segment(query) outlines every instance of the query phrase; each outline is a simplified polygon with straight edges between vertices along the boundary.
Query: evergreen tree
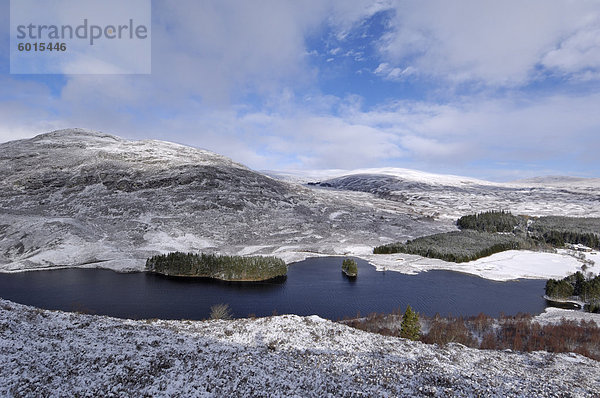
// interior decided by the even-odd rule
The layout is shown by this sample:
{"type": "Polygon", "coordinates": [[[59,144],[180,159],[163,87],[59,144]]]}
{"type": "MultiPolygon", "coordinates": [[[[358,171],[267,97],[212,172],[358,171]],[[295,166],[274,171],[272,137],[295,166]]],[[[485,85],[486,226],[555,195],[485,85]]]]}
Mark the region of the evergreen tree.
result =
{"type": "Polygon", "coordinates": [[[406,309],[406,310],[402,318],[400,335],[401,337],[416,341],[420,338],[420,325],[419,318],[416,312],[413,311],[409,304],[406,309]]]}

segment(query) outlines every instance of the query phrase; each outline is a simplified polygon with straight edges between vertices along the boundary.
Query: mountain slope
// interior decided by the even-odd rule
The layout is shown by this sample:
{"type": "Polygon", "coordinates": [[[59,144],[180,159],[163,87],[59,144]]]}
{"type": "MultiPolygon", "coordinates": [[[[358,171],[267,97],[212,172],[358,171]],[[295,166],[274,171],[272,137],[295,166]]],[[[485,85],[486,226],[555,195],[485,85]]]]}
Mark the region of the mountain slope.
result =
{"type": "Polygon", "coordinates": [[[320,180],[317,185],[336,189],[371,193],[380,198],[396,202],[404,209],[411,209],[417,213],[428,214],[451,219],[455,219],[463,215],[484,211],[501,209],[511,211],[516,214],[539,215],[587,216],[596,217],[600,216],[600,185],[597,179],[534,179],[530,181],[510,183],[498,183],[454,176],[437,175],[409,170],[388,168],[382,169],[358,170],[345,175],[320,180]]]}
{"type": "Polygon", "coordinates": [[[122,269],[141,269],[147,256],[167,251],[219,251],[230,254],[276,253],[289,260],[292,252],[303,251],[333,253],[342,245],[376,245],[383,239],[449,229],[450,225],[427,222],[348,196],[317,192],[301,186],[273,179],[211,152],[160,141],[130,141],[109,135],[82,130],[62,130],[0,145],[0,270],[83,265],[122,269]]]}
{"type": "Polygon", "coordinates": [[[45,396],[60,393],[70,396],[103,396],[111,393],[117,396],[326,396],[464,396],[540,397],[561,396],[593,397],[600,389],[600,363],[576,354],[524,353],[474,350],[455,343],[442,347],[364,332],[315,317],[286,316],[228,321],[136,321],[42,310],[0,300],[0,396],[45,396]]]}

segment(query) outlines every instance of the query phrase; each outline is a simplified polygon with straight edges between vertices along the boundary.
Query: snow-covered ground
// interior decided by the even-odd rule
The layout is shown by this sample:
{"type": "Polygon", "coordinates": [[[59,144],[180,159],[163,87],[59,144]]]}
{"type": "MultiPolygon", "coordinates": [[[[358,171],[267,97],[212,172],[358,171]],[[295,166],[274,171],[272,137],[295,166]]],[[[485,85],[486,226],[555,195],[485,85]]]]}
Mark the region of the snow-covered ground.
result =
{"type": "Polygon", "coordinates": [[[366,169],[353,171],[328,179],[319,179],[321,188],[365,192],[398,204],[396,205],[403,211],[432,216],[438,219],[455,220],[462,215],[492,210],[507,210],[515,214],[523,214],[533,216],[555,215],[585,217],[600,217],[599,196],[600,179],[570,178],[537,179],[530,182],[499,183],[458,176],[438,175],[403,169],[366,169]]]}
{"type": "Polygon", "coordinates": [[[595,397],[600,389],[600,363],[576,354],[524,353],[470,349],[458,344],[441,347],[368,333],[316,317],[283,316],[227,321],[136,321],[70,313],[47,311],[0,300],[0,396],[169,396],[174,397],[235,396],[375,396],[379,397],[414,396],[440,396],[548,397],[554,396],[595,397]]]}
{"type": "MultiPolygon", "coordinates": [[[[311,172],[314,178],[340,177],[335,183],[339,189],[312,187],[273,179],[211,152],[160,141],[130,141],[99,132],[71,129],[40,135],[32,139],[0,144],[0,272],[67,267],[100,267],[123,271],[142,270],[147,257],[169,251],[204,251],[225,254],[277,255],[289,263],[310,256],[352,254],[357,250],[367,256],[373,246],[456,229],[454,222],[461,215],[499,208],[529,215],[600,216],[598,181],[591,179],[553,179],[515,183],[494,183],[466,177],[425,173],[413,170],[390,168],[311,172]]],[[[497,278],[506,278],[511,275],[489,273],[490,264],[479,264],[471,271],[497,278]]],[[[409,262],[424,269],[442,266],[438,263],[422,266],[423,260],[409,262]]],[[[293,179],[288,176],[286,180],[303,181],[296,175],[293,179]]],[[[402,268],[411,269],[412,265],[402,264],[402,268]]],[[[379,258],[374,263],[391,261],[379,258]]],[[[445,264],[445,270],[455,266],[445,264]]],[[[507,264],[499,267],[508,270],[507,264]]]]}
{"type": "Polygon", "coordinates": [[[600,326],[600,314],[594,313],[590,313],[582,311],[577,311],[552,307],[547,307],[544,312],[534,317],[534,321],[536,321],[541,324],[560,323],[563,319],[565,320],[579,322],[583,320],[587,322],[589,321],[593,321],[600,326]]]}
{"type": "MultiPolygon", "coordinates": [[[[410,274],[432,270],[448,270],[467,273],[493,280],[504,281],[522,278],[531,279],[537,279],[562,278],[568,275],[582,270],[582,262],[570,255],[565,250],[554,253],[512,250],[498,253],[473,261],[462,263],[455,263],[413,255],[400,253],[387,255],[383,254],[369,254],[364,247],[354,249],[353,254],[370,262],[380,271],[386,270],[410,274]]],[[[586,258],[600,260],[598,252],[586,253],[586,258]]],[[[588,267],[587,272],[592,272],[596,274],[600,271],[599,265],[588,267]]]]}
{"type": "MultiPolygon", "coordinates": [[[[312,181],[299,175],[282,182],[253,171],[229,159],[210,152],[159,141],[129,141],[101,133],[79,130],[65,130],[0,145],[0,272],[67,267],[97,267],[125,271],[143,269],[146,257],[167,251],[208,251],[226,254],[277,255],[289,263],[313,256],[338,255],[361,257],[381,269],[412,273],[436,269],[461,271],[496,280],[562,277],[581,268],[581,263],[564,253],[505,252],[464,265],[407,255],[372,255],[372,246],[455,229],[453,222],[459,215],[498,208],[531,215],[599,216],[597,180],[555,180],[501,184],[455,176],[442,176],[402,169],[357,170],[336,189],[308,188],[297,183],[312,181]]],[[[286,316],[228,321],[135,321],[35,309],[0,299],[0,396],[532,396],[597,396],[600,386],[600,364],[575,354],[523,353],[480,351],[453,344],[443,348],[366,333],[315,317],[286,316]]],[[[539,318],[551,322],[563,313],[548,311],[539,318]]],[[[348,175],[335,171],[312,176],[323,179],[348,175]]],[[[589,254],[591,260],[600,260],[600,254],[589,254]]]]}
{"type": "Polygon", "coordinates": [[[157,141],[131,141],[92,131],[73,129],[43,134],[31,139],[0,144],[0,272],[70,266],[75,267],[93,266],[124,270],[143,269],[146,257],[169,251],[203,251],[234,255],[248,248],[256,248],[256,254],[268,255],[276,252],[286,259],[296,260],[302,257],[299,253],[335,254],[340,242],[366,243],[375,246],[392,240],[445,231],[454,228],[449,222],[423,221],[421,214],[399,211],[397,204],[363,192],[312,190],[302,185],[279,181],[251,170],[222,156],[198,149],[157,141]]]}

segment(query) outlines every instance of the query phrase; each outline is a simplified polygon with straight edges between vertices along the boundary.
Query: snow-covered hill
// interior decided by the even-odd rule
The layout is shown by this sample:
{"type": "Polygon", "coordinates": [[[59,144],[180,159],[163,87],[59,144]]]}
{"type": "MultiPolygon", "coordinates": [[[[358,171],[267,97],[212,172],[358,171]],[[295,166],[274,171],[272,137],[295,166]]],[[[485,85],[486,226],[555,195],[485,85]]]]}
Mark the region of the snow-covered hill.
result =
{"type": "Polygon", "coordinates": [[[148,256],[168,251],[218,251],[229,254],[276,254],[288,261],[316,253],[333,254],[346,252],[348,247],[377,245],[383,242],[452,228],[451,224],[425,221],[394,209],[394,205],[366,194],[318,192],[299,185],[273,179],[211,152],[160,141],[130,141],[102,133],[76,129],[58,131],[23,140],[0,144],[0,271],[66,266],[98,266],[122,270],[142,268],[148,256]]]}
{"type": "Polygon", "coordinates": [[[591,185],[600,188],[600,178],[590,178],[567,176],[545,176],[543,177],[536,177],[518,180],[513,183],[518,184],[526,184],[530,185],[535,184],[557,186],[564,186],[571,187],[579,185],[585,186],[589,186],[591,185]]]}
{"type": "Polygon", "coordinates": [[[495,185],[496,183],[474,178],[452,175],[446,175],[430,173],[410,169],[389,167],[383,168],[368,168],[349,170],[336,169],[324,170],[293,170],[284,172],[272,171],[266,171],[265,173],[274,177],[284,180],[294,181],[304,183],[319,181],[325,181],[342,177],[361,175],[362,176],[389,176],[408,181],[428,184],[432,185],[455,186],[490,185],[495,185]]]}
{"type": "Polygon", "coordinates": [[[595,397],[600,389],[600,363],[576,354],[525,353],[474,350],[457,344],[440,347],[367,333],[315,317],[284,316],[228,321],[134,321],[87,315],[39,310],[0,299],[0,396],[148,396],[193,397],[210,396],[378,396],[406,396],[595,397]]]}
{"type": "Polygon", "coordinates": [[[570,178],[541,178],[509,183],[497,183],[469,178],[449,175],[439,175],[403,169],[385,168],[357,170],[330,178],[318,178],[319,186],[351,191],[368,192],[384,199],[396,202],[404,210],[450,219],[456,219],[462,215],[491,210],[508,210],[516,214],[525,214],[534,216],[551,215],[600,217],[600,179],[570,178]]]}
{"type": "Polygon", "coordinates": [[[122,270],[140,270],[148,256],[169,251],[209,251],[230,254],[274,254],[289,262],[313,255],[368,254],[373,246],[455,229],[453,221],[461,215],[492,209],[503,209],[522,214],[545,215],[600,216],[600,190],[589,180],[501,184],[457,176],[445,176],[393,168],[356,170],[350,174],[324,180],[343,171],[312,172],[312,182],[320,181],[329,188],[298,183],[311,180],[298,174],[270,177],[252,170],[225,157],[203,150],[161,141],[130,141],[106,134],[77,129],[51,132],[29,139],[0,144],[0,272],[68,266],[101,267],[122,270]]]}

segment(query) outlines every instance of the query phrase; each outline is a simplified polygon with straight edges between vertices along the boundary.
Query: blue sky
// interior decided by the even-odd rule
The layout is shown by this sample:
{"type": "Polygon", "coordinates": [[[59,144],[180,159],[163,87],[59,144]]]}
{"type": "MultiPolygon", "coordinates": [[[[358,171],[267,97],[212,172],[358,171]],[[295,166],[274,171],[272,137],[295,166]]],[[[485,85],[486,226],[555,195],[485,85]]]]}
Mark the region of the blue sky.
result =
{"type": "Polygon", "coordinates": [[[283,1],[152,1],[152,75],[9,75],[9,0],[0,0],[0,141],[25,138],[56,129],[78,127],[102,131],[132,139],[163,139],[216,151],[256,169],[285,170],[379,167],[399,167],[501,180],[510,180],[540,175],[573,175],[600,178],[600,1],[592,1],[374,1],[283,1]]]}

